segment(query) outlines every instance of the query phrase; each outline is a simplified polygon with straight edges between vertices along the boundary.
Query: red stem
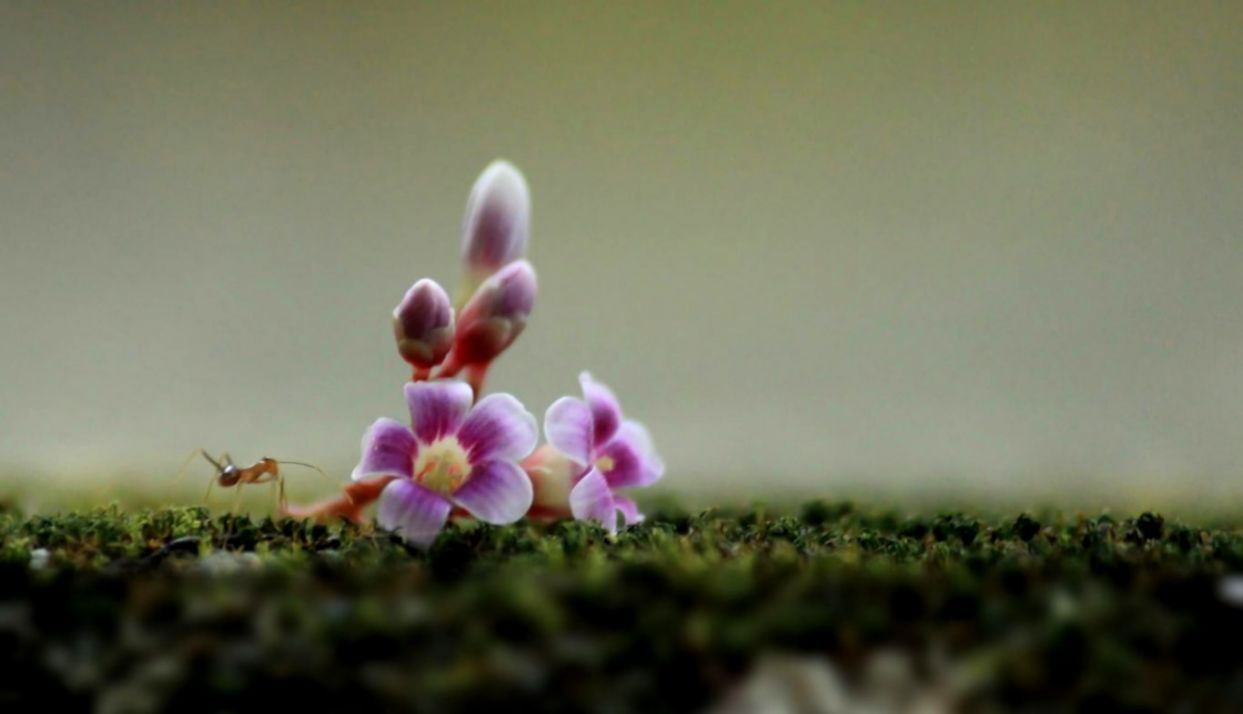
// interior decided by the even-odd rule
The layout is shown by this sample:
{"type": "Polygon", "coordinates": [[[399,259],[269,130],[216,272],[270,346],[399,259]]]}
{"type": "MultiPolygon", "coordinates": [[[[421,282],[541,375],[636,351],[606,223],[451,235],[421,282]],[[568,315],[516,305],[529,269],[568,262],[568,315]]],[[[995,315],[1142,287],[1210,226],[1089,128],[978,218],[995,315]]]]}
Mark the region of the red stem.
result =
{"type": "Polygon", "coordinates": [[[457,358],[456,351],[451,351],[440,369],[438,378],[450,378],[457,375],[464,366],[457,358]]]}
{"type": "Polygon", "coordinates": [[[487,363],[482,365],[472,365],[467,368],[467,382],[472,388],[474,395],[474,401],[478,402],[482,394],[487,371],[489,366],[487,363]]]}
{"type": "Polygon", "coordinates": [[[334,518],[346,518],[357,523],[363,523],[362,510],[379,498],[384,488],[397,477],[388,476],[368,479],[343,486],[343,494],[306,506],[285,506],[281,510],[283,516],[302,519],[330,520],[334,518]]]}

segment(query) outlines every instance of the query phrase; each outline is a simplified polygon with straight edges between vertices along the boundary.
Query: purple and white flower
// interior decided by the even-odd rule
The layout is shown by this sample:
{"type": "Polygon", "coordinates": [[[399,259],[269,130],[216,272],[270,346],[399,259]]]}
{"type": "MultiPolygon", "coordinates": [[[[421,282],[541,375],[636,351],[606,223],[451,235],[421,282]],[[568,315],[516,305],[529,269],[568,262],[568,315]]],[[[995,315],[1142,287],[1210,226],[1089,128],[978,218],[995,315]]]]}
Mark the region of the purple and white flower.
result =
{"type": "Polygon", "coordinates": [[[580,374],[583,398],[563,397],[554,402],[545,413],[544,430],[550,449],[543,449],[523,465],[536,483],[536,506],[555,512],[562,493],[568,500],[569,511],[576,519],[597,521],[611,533],[616,532],[618,515],[627,526],[641,522],[643,517],[633,500],[618,492],[622,489],[644,487],[656,482],[663,476],[664,466],[645,427],[637,421],[624,419],[618,400],[607,386],[594,380],[588,371],[580,374]]]}
{"type": "Polygon", "coordinates": [[[411,416],[412,428],[392,419],[380,418],[368,430],[362,439],[362,458],[352,474],[354,482],[382,478],[391,479],[380,495],[377,515],[380,526],[397,533],[409,543],[425,548],[433,542],[456,507],[484,522],[500,526],[518,521],[532,505],[533,493],[531,482],[518,463],[534,450],[539,437],[536,419],[516,398],[507,394],[490,394],[472,407],[473,395],[470,385],[455,381],[424,381],[405,385],[405,395],[411,416]]]}

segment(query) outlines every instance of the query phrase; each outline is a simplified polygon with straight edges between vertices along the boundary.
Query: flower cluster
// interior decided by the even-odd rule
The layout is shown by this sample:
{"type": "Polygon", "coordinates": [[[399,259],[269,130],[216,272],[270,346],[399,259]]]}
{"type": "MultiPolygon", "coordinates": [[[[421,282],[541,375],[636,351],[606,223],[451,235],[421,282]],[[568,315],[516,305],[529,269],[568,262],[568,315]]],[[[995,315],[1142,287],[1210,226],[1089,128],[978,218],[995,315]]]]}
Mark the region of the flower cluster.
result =
{"type": "Polygon", "coordinates": [[[537,419],[510,394],[482,395],[488,368],[523,332],[537,293],[536,274],[525,256],[529,238],[530,194],[520,171],[502,160],[490,165],[475,183],[468,200],[462,235],[462,275],[455,305],[441,285],[427,278],[415,282],[392,312],[397,351],[413,370],[404,390],[411,427],[389,418],[378,419],[362,437],[362,456],[342,497],[290,512],[299,516],[339,516],[361,521],[363,508],[378,499],[378,524],[421,548],[429,546],[451,518],[462,516],[501,526],[524,518],[572,518],[595,521],[614,534],[620,521],[629,526],[644,519],[637,505],[620,490],[650,485],[661,478],[665,469],[643,424],[625,419],[613,391],[584,371],[580,376],[583,397],[561,397],[544,413],[545,444],[537,449],[540,434],[537,419]]]}

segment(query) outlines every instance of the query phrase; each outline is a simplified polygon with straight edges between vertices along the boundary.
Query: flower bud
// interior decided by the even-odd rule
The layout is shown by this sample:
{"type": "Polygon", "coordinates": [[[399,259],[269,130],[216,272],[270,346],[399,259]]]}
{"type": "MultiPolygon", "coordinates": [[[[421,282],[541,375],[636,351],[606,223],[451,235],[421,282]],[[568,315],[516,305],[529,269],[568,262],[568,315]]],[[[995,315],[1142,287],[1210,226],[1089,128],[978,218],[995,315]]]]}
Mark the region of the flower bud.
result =
{"type": "Polygon", "coordinates": [[[474,184],[467,203],[462,233],[463,284],[459,293],[460,300],[468,298],[481,283],[501,268],[525,256],[529,234],[530,201],[528,187],[521,173],[512,165],[504,161],[495,161],[487,167],[474,184]]]}
{"type": "Polygon", "coordinates": [[[533,497],[532,514],[545,517],[568,517],[570,513],[569,495],[574,484],[575,477],[582,473],[583,467],[574,461],[546,443],[520,464],[533,484],[533,497]]]}
{"type": "Polygon", "coordinates": [[[460,313],[452,352],[441,376],[452,376],[464,367],[487,365],[507,348],[525,328],[527,318],[532,309],[537,287],[535,272],[528,261],[520,260],[506,266],[485,281],[474,294],[460,313]]]}
{"type": "Polygon", "coordinates": [[[454,316],[448,295],[440,285],[429,279],[421,279],[410,288],[393,313],[393,321],[398,350],[403,359],[419,370],[427,370],[441,363],[452,346],[454,337],[454,316]]]}

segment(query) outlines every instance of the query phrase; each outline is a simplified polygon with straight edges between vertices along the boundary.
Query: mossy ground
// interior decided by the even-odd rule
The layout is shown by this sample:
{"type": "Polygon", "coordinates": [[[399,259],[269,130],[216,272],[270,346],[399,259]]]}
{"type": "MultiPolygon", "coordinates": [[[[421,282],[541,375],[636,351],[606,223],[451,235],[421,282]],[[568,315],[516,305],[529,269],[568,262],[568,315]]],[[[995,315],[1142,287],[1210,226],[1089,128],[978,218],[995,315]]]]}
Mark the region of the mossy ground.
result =
{"type": "Polygon", "coordinates": [[[11,710],[169,711],[320,710],[445,711],[700,711],[725,694],[765,652],[826,656],[850,687],[862,681],[877,652],[902,652],[914,677],[961,711],[1243,711],[1243,611],[1222,594],[1226,576],[1243,570],[1243,535],[1231,529],[1194,527],[1144,513],[1136,518],[1024,515],[984,519],[958,514],[910,517],[817,501],[787,512],[760,509],[687,513],[670,506],[653,510],[647,522],[612,539],[592,526],[568,522],[497,527],[455,525],[425,554],[370,529],[212,515],[200,508],[123,512],[111,509],[41,517],[0,512],[0,709],[11,710]]]}

